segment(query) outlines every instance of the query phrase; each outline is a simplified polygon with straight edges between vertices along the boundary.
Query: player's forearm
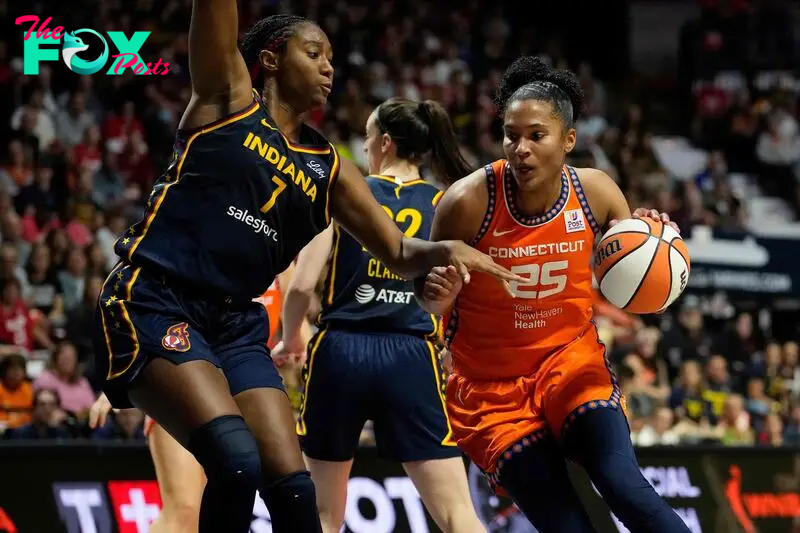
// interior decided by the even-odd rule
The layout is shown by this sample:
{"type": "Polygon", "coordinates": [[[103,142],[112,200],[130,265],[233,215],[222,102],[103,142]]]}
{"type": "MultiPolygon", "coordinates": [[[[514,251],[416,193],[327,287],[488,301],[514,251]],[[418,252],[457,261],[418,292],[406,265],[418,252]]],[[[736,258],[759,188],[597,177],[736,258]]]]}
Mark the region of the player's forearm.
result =
{"type": "Polygon", "coordinates": [[[414,238],[402,237],[399,254],[393,265],[389,265],[390,269],[398,275],[406,279],[414,279],[425,276],[434,266],[441,266],[449,264],[449,249],[446,241],[438,242],[431,242],[414,238]]]}
{"type": "Polygon", "coordinates": [[[300,337],[313,296],[313,292],[298,289],[294,287],[290,287],[285,296],[283,308],[282,323],[282,338],[285,344],[291,344],[291,341],[300,337]]]}

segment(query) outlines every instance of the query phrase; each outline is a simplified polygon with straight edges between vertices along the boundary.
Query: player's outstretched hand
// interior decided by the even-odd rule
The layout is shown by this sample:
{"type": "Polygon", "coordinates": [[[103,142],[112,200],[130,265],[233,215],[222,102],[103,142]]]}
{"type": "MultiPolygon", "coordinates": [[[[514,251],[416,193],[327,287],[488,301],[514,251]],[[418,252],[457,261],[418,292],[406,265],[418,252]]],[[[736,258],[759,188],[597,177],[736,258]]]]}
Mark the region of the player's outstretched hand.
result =
{"type": "MultiPolygon", "coordinates": [[[[661,222],[669,226],[677,232],[680,233],[680,228],[676,223],[672,221],[667,213],[661,213],[654,209],[642,208],[638,208],[632,213],[632,218],[650,218],[661,222]]],[[[608,227],[612,227],[620,221],[618,220],[611,220],[608,227]]]]}
{"type": "Polygon", "coordinates": [[[531,280],[514,274],[505,268],[495,263],[491,257],[475,249],[461,241],[445,241],[448,248],[448,263],[453,266],[461,277],[464,284],[470,283],[470,272],[473,271],[481,272],[492,276],[499,280],[503,285],[506,292],[513,296],[508,282],[514,281],[526,283],[531,280]]]}
{"type": "Polygon", "coordinates": [[[104,426],[107,420],[108,413],[113,410],[116,414],[119,410],[113,409],[108,399],[104,393],[102,393],[90,408],[89,417],[89,425],[91,429],[95,429],[104,426]]]}

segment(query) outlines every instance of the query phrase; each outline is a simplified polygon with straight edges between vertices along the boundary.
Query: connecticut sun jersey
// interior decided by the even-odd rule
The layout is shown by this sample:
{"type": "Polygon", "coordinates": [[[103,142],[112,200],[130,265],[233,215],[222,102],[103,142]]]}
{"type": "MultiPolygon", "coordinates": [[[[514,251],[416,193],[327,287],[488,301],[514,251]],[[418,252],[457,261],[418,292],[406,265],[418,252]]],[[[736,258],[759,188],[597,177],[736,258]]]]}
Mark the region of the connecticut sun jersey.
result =
{"type": "Polygon", "coordinates": [[[565,349],[593,329],[592,259],[594,242],[599,226],[592,214],[576,171],[567,165],[562,169],[560,195],[553,206],[541,216],[525,217],[514,203],[515,182],[505,159],[486,166],[489,195],[488,207],[482,228],[472,245],[490,256],[499,264],[530,281],[511,283],[514,298],[501,289],[497,281],[485,274],[473,273],[471,282],[462,289],[452,309],[445,317],[445,336],[453,354],[454,370],[471,379],[508,379],[535,374],[548,357],[565,349]]]}
{"type": "MultiPolygon", "coordinates": [[[[437,333],[439,322],[436,317],[424,311],[417,303],[413,295],[413,283],[394,274],[379,260],[373,256],[354,238],[338,226],[334,226],[334,239],[331,262],[324,288],[322,309],[319,320],[320,324],[349,329],[406,333],[418,335],[432,335],[437,333]]],[[[436,187],[422,180],[401,182],[387,176],[368,176],[367,182],[374,196],[387,214],[407,236],[429,239],[435,208],[442,194],[436,187]]]]}
{"type": "Polygon", "coordinates": [[[309,127],[303,127],[300,144],[293,144],[279,132],[257,94],[252,104],[237,114],[194,130],[178,130],[173,159],[166,172],[158,179],[148,200],[144,217],[119,238],[115,246],[116,253],[126,261],[230,298],[251,299],[264,293],[277,275],[285,269],[305,245],[330,223],[329,191],[339,172],[339,156],[324,137],[309,127]]]}

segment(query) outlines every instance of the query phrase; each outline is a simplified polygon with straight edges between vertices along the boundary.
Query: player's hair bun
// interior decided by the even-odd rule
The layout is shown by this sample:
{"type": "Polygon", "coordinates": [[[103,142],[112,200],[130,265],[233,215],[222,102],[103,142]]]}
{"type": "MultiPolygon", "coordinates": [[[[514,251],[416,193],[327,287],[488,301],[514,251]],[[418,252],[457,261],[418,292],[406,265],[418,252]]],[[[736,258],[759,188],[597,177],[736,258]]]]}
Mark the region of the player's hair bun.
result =
{"type": "Polygon", "coordinates": [[[584,101],[584,94],[577,76],[572,71],[554,69],[538,56],[524,56],[517,59],[507,68],[501,80],[495,96],[495,102],[500,113],[504,111],[509,99],[520,87],[536,82],[548,82],[558,87],[568,97],[572,104],[574,121],[578,119],[583,109],[584,101]]]}

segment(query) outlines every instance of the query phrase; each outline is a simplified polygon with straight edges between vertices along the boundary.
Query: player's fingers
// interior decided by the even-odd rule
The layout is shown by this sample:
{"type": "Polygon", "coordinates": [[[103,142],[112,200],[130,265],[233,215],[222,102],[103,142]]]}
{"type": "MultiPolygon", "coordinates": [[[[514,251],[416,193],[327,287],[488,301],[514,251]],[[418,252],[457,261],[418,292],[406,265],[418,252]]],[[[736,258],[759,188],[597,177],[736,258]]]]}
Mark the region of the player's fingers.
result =
{"type": "Polygon", "coordinates": [[[669,221],[667,224],[678,233],[680,234],[681,231],[679,227],[675,222],[669,221]]]}
{"type": "Polygon", "coordinates": [[[464,284],[468,284],[471,278],[470,275],[470,270],[466,264],[460,261],[455,263],[457,264],[452,265],[458,272],[460,277],[464,284]]]}
{"type": "Polygon", "coordinates": [[[647,216],[648,210],[649,209],[643,208],[637,208],[632,214],[632,218],[640,218],[646,216],[647,216]]]}
{"type": "Polygon", "coordinates": [[[668,213],[664,212],[663,212],[658,216],[660,216],[660,220],[665,224],[668,224],[670,221],[670,217],[668,213]]]}
{"type": "Polygon", "coordinates": [[[657,210],[653,209],[649,210],[649,211],[647,216],[655,220],[661,220],[660,218],[660,214],[657,210]]]}
{"type": "Polygon", "coordinates": [[[424,298],[430,300],[435,300],[447,298],[453,292],[440,285],[436,284],[426,284],[423,294],[424,298]]]}
{"type": "MultiPolygon", "coordinates": [[[[440,286],[447,289],[452,290],[454,283],[452,280],[432,272],[428,274],[425,283],[428,284],[432,284],[440,286]]],[[[460,280],[460,277],[456,276],[455,281],[456,282],[460,280]]]]}

